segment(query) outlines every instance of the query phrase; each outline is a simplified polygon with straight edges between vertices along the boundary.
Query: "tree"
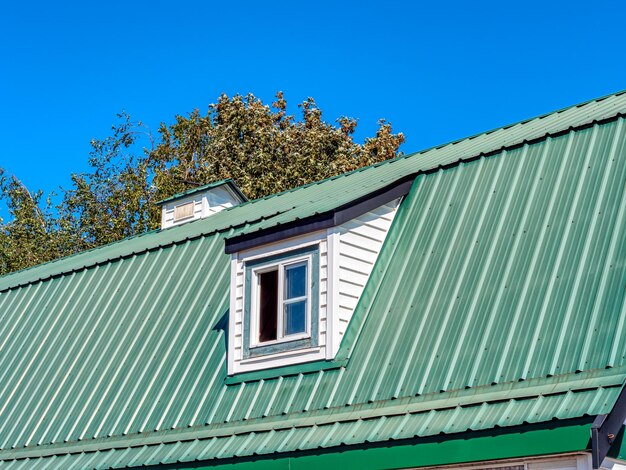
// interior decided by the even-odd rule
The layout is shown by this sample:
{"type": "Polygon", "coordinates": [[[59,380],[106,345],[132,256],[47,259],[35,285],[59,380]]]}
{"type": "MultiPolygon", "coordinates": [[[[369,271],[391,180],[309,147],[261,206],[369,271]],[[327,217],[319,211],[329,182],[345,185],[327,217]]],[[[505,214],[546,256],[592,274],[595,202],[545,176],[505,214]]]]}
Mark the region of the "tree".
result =
{"type": "Polygon", "coordinates": [[[265,105],[253,95],[228,97],[223,94],[216,104],[210,105],[208,113],[203,116],[196,110],[186,117],[178,115],[173,125],[159,127],[160,143],[151,154],[157,197],[164,197],[205,182],[232,177],[249,198],[259,198],[394,157],[405,138],[402,134],[393,134],[390,125],[381,120],[375,137],[366,139],[364,146],[354,142],[353,137],[357,124],[356,120],[344,117],[338,120],[339,127],[322,121],[322,113],[311,97],[299,105],[303,117],[299,122],[286,112],[287,104],[282,93],[278,93],[271,107],[265,105]]]}
{"type": "Polygon", "coordinates": [[[0,190],[11,218],[9,222],[0,224],[0,274],[26,268],[62,256],[72,251],[72,240],[63,229],[53,215],[53,207],[49,198],[45,201],[41,200],[43,195],[40,190],[32,194],[20,180],[0,169],[0,190]]]}
{"type": "Polygon", "coordinates": [[[253,95],[220,96],[204,116],[196,109],[186,116],[176,115],[173,125],[160,124],[156,138],[142,122],[134,122],[126,112],[118,115],[119,121],[105,139],[92,141],[89,172],[72,175],[72,187],[62,191],[62,201],[56,206],[42,200],[40,191],[33,198],[17,179],[5,179],[0,189],[13,219],[0,227],[0,272],[7,272],[146,232],[159,227],[160,213],[154,202],[180,192],[216,180],[232,178],[251,200],[395,157],[405,137],[400,133],[394,134],[390,125],[381,119],[376,134],[360,144],[353,140],[357,120],[342,116],[335,125],[323,121],[321,111],[311,97],[299,105],[302,116],[299,120],[287,113],[287,103],[280,91],[270,107],[253,95]],[[29,236],[33,243],[19,244],[29,236]]]}
{"type": "Polygon", "coordinates": [[[89,162],[91,172],[71,175],[72,187],[64,192],[63,200],[59,206],[59,218],[77,241],[80,250],[98,246],[142,233],[156,227],[157,212],[153,202],[154,190],[151,184],[150,153],[154,148],[154,140],[148,128],[142,122],[133,122],[126,112],[118,114],[119,123],[111,128],[113,134],[102,140],[92,140],[89,162]],[[140,147],[141,139],[148,140],[150,148],[140,147]]]}

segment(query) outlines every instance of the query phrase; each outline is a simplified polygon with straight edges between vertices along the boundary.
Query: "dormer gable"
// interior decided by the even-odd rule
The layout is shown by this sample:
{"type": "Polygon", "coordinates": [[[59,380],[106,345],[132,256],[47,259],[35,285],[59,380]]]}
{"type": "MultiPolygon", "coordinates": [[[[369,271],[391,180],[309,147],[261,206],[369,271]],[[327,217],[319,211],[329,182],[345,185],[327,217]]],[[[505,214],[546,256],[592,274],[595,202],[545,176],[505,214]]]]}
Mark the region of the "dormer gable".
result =
{"type": "Polygon", "coordinates": [[[229,375],[295,365],[317,361],[331,361],[335,358],[344,335],[383,245],[403,196],[411,186],[412,179],[396,183],[382,191],[328,214],[321,214],[313,219],[301,221],[257,233],[242,235],[227,240],[226,251],[231,254],[231,291],[229,316],[228,367],[229,375]]]}

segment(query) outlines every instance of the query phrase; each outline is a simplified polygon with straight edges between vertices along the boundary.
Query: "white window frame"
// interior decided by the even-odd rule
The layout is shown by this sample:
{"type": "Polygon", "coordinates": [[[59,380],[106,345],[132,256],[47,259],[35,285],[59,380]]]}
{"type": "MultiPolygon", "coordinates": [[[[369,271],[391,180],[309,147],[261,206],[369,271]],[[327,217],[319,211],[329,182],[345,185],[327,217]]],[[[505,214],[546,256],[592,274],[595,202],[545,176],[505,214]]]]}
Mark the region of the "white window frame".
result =
{"type": "Polygon", "coordinates": [[[311,337],[311,318],[312,288],[311,283],[312,255],[305,255],[303,256],[276,261],[261,265],[252,269],[252,293],[250,306],[251,310],[250,319],[250,348],[273,345],[311,337]],[[259,337],[260,309],[259,311],[261,290],[260,287],[260,274],[273,271],[278,269],[278,296],[277,303],[278,307],[277,316],[277,339],[269,341],[260,342],[259,337]],[[284,283],[285,267],[299,264],[306,263],[306,297],[300,297],[292,299],[284,299],[284,283]],[[305,322],[306,332],[289,335],[283,335],[284,325],[285,304],[292,303],[306,299],[305,322]]]}

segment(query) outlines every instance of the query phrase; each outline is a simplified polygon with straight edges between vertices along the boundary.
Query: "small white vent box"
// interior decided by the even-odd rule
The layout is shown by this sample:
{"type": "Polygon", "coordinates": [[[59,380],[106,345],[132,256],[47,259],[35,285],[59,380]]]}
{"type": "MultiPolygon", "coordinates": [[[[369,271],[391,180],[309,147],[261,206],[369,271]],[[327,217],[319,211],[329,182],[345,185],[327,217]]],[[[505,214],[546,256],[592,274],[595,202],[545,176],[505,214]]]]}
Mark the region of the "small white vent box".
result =
{"type": "Polygon", "coordinates": [[[161,228],[164,229],[198,219],[207,217],[230,207],[238,205],[248,200],[243,194],[236,185],[233,180],[229,179],[207,184],[175,195],[160,201],[157,203],[162,209],[162,217],[161,228]]]}

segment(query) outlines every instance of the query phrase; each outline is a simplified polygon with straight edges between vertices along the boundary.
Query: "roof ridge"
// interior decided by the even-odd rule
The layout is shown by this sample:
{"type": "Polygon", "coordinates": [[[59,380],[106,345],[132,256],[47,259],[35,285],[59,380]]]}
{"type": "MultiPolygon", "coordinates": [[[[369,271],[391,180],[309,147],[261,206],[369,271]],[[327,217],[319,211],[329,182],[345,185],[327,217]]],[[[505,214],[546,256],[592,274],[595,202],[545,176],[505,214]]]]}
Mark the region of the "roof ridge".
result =
{"type": "MultiPolygon", "coordinates": [[[[619,110],[608,110],[614,112],[592,109],[574,123],[569,122],[553,124],[554,129],[538,133],[532,128],[525,134],[513,137],[510,142],[494,142],[493,146],[489,146],[490,140],[481,144],[490,147],[488,151],[471,148],[467,149],[468,156],[441,161],[436,159],[437,154],[466,142],[476,142],[489,136],[490,139],[502,132],[508,132],[515,127],[527,125],[554,116],[624,95],[626,90],[618,92],[567,107],[531,118],[416,152],[400,156],[304,185],[260,198],[254,199],[224,210],[210,218],[200,219],[179,226],[161,230],[154,230],[97,247],[4,275],[0,277],[0,291],[4,291],[103,263],[146,252],[153,249],[164,248],[174,244],[204,236],[225,232],[270,219],[292,209],[287,209],[263,215],[255,219],[244,219],[219,226],[219,217],[259,203],[295,193],[308,188],[347,177],[373,169],[400,163],[410,159],[421,157],[422,168],[414,168],[415,174],[447,167],[458,163],[494,153],[532,141],[540,140],[562,132],[567,132],[600,121],[615,119],[626,114],[626,103],[621,103],[619,110]],[[103,256],[81,266],[71,266],[28,279],[18,280],[27,274],[43,267],[48,267],[97,252],[102,253],[116,246],[146,237],[154,237],[165,233],[170,237],[163,235],[164,240],[126,252],[114,254],[110,257],[103,256]],[[189,228],[195,228],[195,232],[189,235],[189,228]],[[199,228],[206,224],[206,229],[199,228]]],[[[404,173],[396,175],[395,180],[408,175],[410,169],[405,169],[404,173]]]]}
{"type": "MultiPolygon", "coordinates": [[[[518,125],[524,125],[532,121],[543,119],[546,117],[564,112],[575,108],[579,108],[594,103],[600,102],[610,98],[620,96],[626,93],[626,89],[597,98],[594,98],[583,102],[561,108],[529,118],[498,127],[492,129],[444,143],[435,145],[418,151],[400,155],[391,159],[386,160],[352,170],[347,172],[303,185],[256,199],[250,200],[241,205],[252,204],[264,200],[266,200],[312,186],[344,177],[363,171],[421,155],[432,151],[441,149],[461,143],[461,142],[473,140],[481,136],[489,135],[502,130],[507,130],[518,125]]],[[[229,208],[226,210],[231,210],[235,208],[229,208]]]]}

